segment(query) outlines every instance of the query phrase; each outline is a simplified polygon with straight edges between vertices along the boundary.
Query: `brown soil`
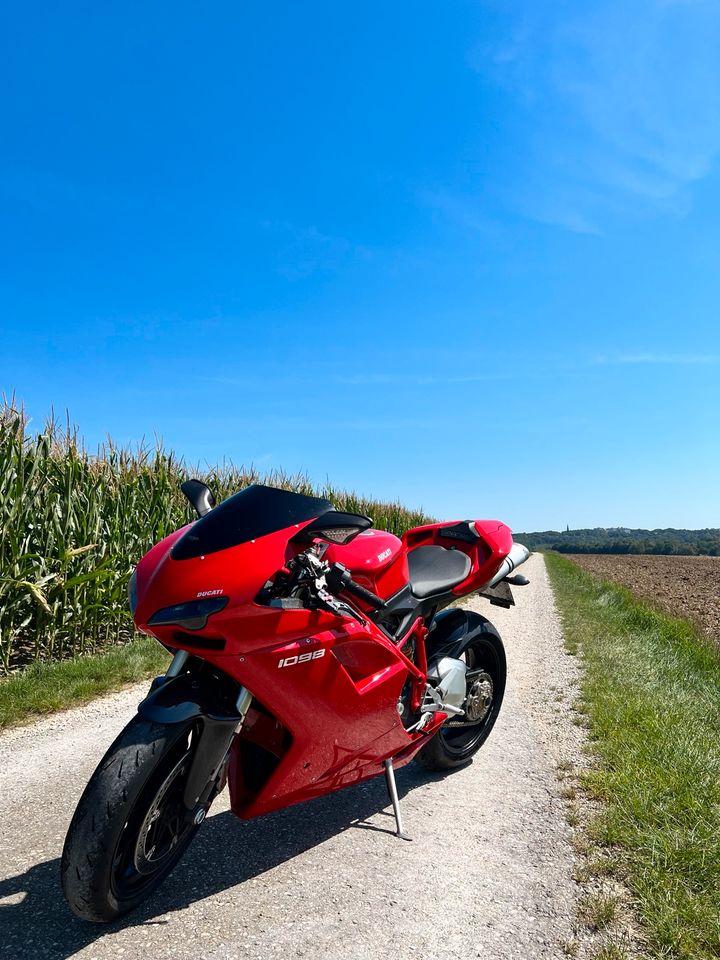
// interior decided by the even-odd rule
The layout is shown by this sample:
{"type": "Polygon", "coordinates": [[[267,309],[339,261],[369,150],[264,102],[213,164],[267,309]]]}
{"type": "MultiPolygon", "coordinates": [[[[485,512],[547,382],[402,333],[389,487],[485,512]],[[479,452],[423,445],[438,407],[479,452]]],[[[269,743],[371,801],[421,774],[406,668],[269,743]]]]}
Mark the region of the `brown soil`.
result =
{"type": "Polygon", "coordinates": [[[591,573],[624,586],[652,605],[674,616],[686,618],[694,623],[702,633],[720,646],[720,557],[696,557],[641,555],[572,554],[568,557],[591,573]]]}

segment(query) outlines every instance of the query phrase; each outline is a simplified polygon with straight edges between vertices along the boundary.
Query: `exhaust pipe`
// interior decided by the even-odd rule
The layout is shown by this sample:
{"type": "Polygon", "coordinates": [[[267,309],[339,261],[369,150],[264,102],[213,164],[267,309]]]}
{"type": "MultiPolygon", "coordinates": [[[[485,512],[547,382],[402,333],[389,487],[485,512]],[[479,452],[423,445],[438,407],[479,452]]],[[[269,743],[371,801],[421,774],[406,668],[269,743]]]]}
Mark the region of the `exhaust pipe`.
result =
{"type": "Polygon", "coordinates": [[[494,586],[506,577],[517,567],[526,561],[530,555],[529,549],[520,543],[514,543],[509,553],[494,576],[485,586],[490,587],[494,586]]]}

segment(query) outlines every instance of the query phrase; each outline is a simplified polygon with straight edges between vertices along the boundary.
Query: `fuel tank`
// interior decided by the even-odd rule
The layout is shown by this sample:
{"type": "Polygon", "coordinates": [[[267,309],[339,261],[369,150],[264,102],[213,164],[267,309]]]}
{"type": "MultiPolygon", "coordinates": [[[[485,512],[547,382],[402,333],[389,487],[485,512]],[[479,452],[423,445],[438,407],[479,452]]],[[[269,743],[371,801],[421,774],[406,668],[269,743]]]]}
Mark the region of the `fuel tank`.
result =
{"type": "Polygon", "coordinates": [[[408,583],[407,555],[401,540],[392,534],[385,531],[370,529],[362,532],[347,545],[331,545],[323,557],[331,562],[339,562],[351,571],[354,580],[371,590],[384,599],[389,598],[408,583]]]}

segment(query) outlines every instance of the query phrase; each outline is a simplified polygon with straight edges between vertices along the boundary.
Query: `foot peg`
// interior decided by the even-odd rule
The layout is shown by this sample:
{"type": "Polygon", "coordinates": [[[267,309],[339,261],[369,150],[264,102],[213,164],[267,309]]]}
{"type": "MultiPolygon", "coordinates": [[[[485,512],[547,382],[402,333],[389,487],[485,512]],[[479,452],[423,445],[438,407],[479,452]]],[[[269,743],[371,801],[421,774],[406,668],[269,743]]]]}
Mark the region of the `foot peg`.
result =
{"type": "Polygon", "coordinates": [[[396,836],[410,842],[412,838],[405,834],[403,824],[396,784],[392,759],[385,759],[383,763],[385,771],[385,776],[388,793],[392,803],[396,824],[396,836]]]}

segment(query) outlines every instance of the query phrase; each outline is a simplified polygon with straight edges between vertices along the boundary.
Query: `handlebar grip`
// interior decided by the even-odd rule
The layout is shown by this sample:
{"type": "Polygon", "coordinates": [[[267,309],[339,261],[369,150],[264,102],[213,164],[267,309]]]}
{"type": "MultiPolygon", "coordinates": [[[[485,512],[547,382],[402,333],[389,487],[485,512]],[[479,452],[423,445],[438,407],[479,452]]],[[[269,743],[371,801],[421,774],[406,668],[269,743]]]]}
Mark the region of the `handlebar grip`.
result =
{"type": "Polygon", "coordinates": [[[362,600],[376,610],[380,610],[385,608],[385,602],[379,597],[351,579],[344,584],[342,589],[362,600]]]}

